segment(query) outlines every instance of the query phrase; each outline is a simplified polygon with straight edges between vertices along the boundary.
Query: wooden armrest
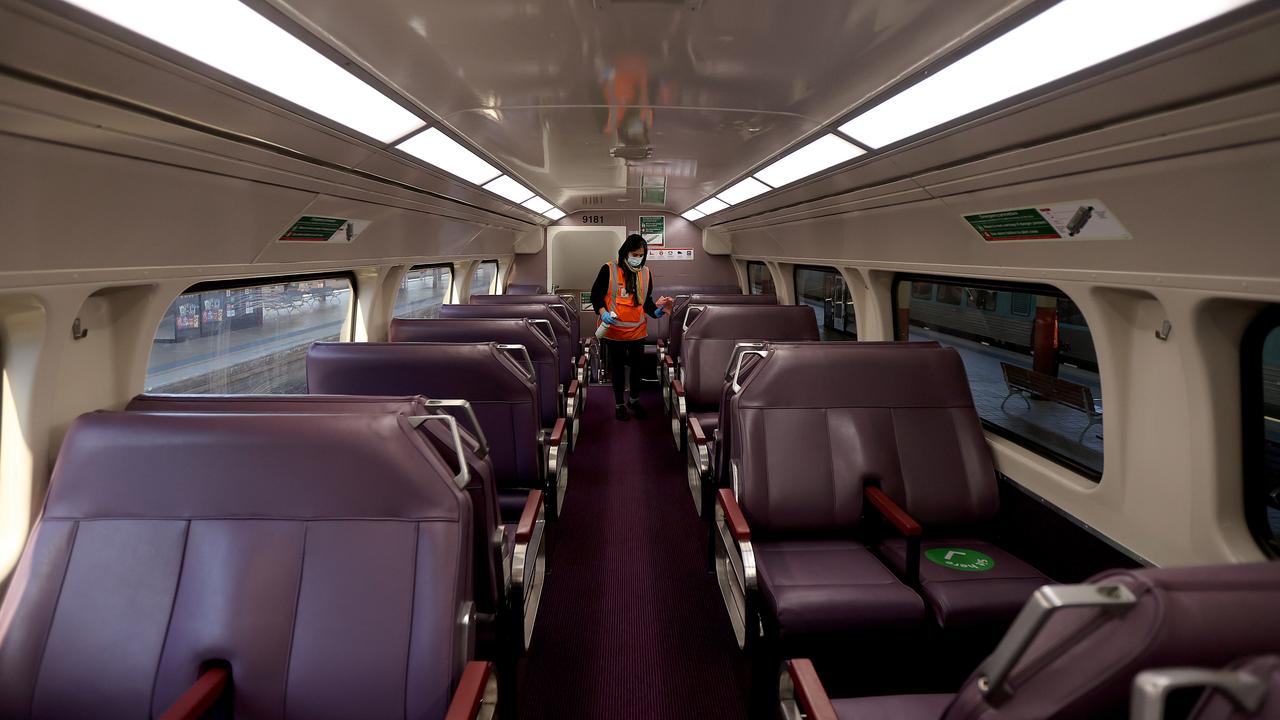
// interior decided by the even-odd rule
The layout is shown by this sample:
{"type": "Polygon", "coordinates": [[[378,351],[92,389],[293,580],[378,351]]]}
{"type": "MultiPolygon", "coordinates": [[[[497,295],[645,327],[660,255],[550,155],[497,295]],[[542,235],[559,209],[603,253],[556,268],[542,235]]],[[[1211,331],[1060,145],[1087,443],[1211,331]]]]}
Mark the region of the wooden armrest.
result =
{"type": "Polygon", "coordinates": [[[529,490],[526,502],[515,532],[515,543],[526,543],[531,539],[536,523],[537,517],[543,501],[543,492],[537,489],[529,490]]]}
{"type": "Polygon", "coordinates": [[[486,686],[493,671],[493,664],[489,662],[469,661],[466,666],[446,713],[445,720],[471,720],[476,717],[484,699],[486,686]]]}
{"type": "Polygon", "coordinates": [[[658,348],[665,348],[666,344],[666,340],[662,338],[660,338],[655,341],[658,348]]]}
{"type": "Polygon", "coordinates": [[[704,445],[708,443],[708,439],[700,424],[699,420],[695,417],[690,417],[688,420],[689,429],[695,443],[699,445],[704,445]]]}
{"type": "Polygon", "coordinates": [[[581,368],[587,366],[588,359],[585,354],[580,356],[576,365],[581,368]]]}
{"type": "Polygon", "coordinates": [[[679,379],[671,379],[671,388],[676,397],[685,397],[685,391],[683,385],[679,379]]]}
{"type": "Polygon", "coordinates": [[[787,661],[787,670],[792,682],[795,693],[795,698],[809,720],[839,720],[835,709],[824,688],[811,661],[803,658],[787,661]]]}
{"type": "Polygon", "coordinates": [[[718,491],[718,500],[724,512],[726,522],[733,537],[739,542],[750,541],[751,536],[749,527],[741,510],[730,488],[723,488],[718,491]]]}
{"type": "Polygon", "coordinates": [[[674,367],[674,361],[673,357],[669,354],[663,356],[663,362],[666,366],[670,367],[674,367]]]}
{"type": "Polygon", "coordinates": [[[571,381],[566,394],[569,397],[577,397],[579,391],[580,383],[576,378],[571,381]]]}
{"type": "Polygon", "coordinates": [[[908,538],[919,537],[922,532],[921,525],[879,488],[875,487],[866,487],[864,492],[866,498],[873,507],[892,524],[901,535],[908,538]]]}
{"type": "Polygon", "coordinates": [[[230,668],[222,666],[206,669],[197,679],[161,716],[161,720],[198,720],[213,706],[228,686],[231,678],[230,668]]]}
{"type": "Polygon", "coordinates": [[[557,418],[548,440],[549,447],[558,447],[561,443],[565,430],[565,418],[557,418]]]}

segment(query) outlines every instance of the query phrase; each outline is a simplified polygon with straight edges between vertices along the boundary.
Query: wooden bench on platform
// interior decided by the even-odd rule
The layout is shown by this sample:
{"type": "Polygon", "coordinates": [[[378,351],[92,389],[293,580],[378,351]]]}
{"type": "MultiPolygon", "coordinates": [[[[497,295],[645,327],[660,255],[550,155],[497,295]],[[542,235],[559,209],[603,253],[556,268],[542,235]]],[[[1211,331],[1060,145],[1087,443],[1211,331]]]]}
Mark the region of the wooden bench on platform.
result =
{"type": "Polygon", "coordinates": [[[1077,440],[1082,443],[1085,435],[1091,427],[1102,422],[1102,403],[1095,399],[1090,388],[1083,385],[1025,368],[1001,362],[1002,373],[1009,391],[1001,406],[1002,411],[1010,398],[1016,395],[1022,398],[1030,409],[1030,399],[1045,399],[1085,413],[1089,421],[1077,440]]]}

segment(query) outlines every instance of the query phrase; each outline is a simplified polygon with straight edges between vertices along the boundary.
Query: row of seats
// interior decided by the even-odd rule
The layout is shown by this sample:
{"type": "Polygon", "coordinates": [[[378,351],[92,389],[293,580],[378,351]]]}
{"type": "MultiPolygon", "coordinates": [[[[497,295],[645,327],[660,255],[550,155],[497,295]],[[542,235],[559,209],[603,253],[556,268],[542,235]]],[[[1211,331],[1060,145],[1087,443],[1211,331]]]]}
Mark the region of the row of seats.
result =
{"type": "MultiPolygon", "coordinates": [[[[790,662],[780,684],[785,717],[837,718],[1106,717],[1122,715],[1129,685],[1138,670],[1190,661],[1208,645],[1216,648],[1207,661],[1214,666],[1280,649],[1280,624],[1250,632],[1280,597],[1280,571],[1267,564],[1115,573],[1083,586],[1054,586],[1048,577],[1003,547],[992,531],[999,512],[997,477],[958,352],[934,343],[824,343],[769,341],[736,344],[719,369],[718,466],[700,475],[714,487],[713,564],[737,638],[764,672],[780,659],[816,655],[848,673],[869,673],[901,661],[891,674],[932,673],[928,661],[950,646],[990,655],[959,694],[912,695],[841,700],[829,716],[817,705],[799,707],[797,698],[821,695],[815,676],[804,693],[792,691],[806,665],[790,662]],[[1157,652],[1142,639],[1155,632],[1167,632],[1171,650],[1157,652]],[[1186,604],[1180,620],[1160,615],[1167,604],[1186,604]]],[[[730,324],[738,340],[759,338],[764,308],[710,306],[685,330],[682,363],[686,382],[697,375],[698,325],[719,315],[755,317],[750,330],[730,324]]],[[[688,423],[696,446],[707,442],[693,416],[688,423]]],[[[756,698],[768,698],[769,684],[756,677],[756,698]]]]}

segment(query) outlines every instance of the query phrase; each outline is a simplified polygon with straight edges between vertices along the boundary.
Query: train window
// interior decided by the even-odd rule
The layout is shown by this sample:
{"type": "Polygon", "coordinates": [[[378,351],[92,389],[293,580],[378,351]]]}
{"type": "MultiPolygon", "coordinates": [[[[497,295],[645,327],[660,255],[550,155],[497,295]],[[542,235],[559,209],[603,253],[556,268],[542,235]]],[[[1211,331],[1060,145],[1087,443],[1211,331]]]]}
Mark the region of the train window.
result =
{"type": "Polygon", "coordinates": [[[841,274],[832,268],[802,267],[795,268],[794,275],[797,303],[812,307],[815,313],[821,339],[827,341],[856,340],[856,324],[853,300],[849,290],[841,274]]]}
{"type": "Polygon", "coordinates": [[[913,284],[907,308],[900,307],[896,317],[908,317],[908,328],[897,327],[897,337],[915,340],[935,340],[958,350],[964,362],[977,408],[987,429],[1031,448],[1097,481],[1103,470],[1103,412],[1101,383],[1091,333],[1078,307],[1054,288],[964,283],[939,279],[912,279],[913,284]],[[1019,312],[1033,307],[1035,312],[1019,312]]]}
{"type": "Polygon", "coordinates": [[[394,317],[407,318],[437,318],[442,304],[448,302],[452,283],[452,267],[447,265],[415,266],[409,270],[401,282],[394,310],[394,317]]]}
{"type": "Polygon", "coordinates": [[[295,278],[249,284],[199,284],[178,297],[167,310],[154,337],[144,390],[159,393],[307,393],[305,357],[311,342],[349,339],[354,290],[349,276],[295,278]]]}
{"type": "Polygon", "coordinates": [[[775,294],[776,290],[771,273],[768,268],[763,262],[755,261],[748,261],[747,267],[749,295],[775,294]]]}
{"type": "Polygon", "coordinates": [[[1280,306],[1273,306],[1249,329],[1242,344],[1245,459],[1245,511],[1248,524],[1262,549],[1272,556],[1280,555],[1280,306]]]}
{"type": "Polygon", "coordinates": [[[475,272],[471,287],[471,294],[486,294],[493,295],[498,293],[498,260],[487,260],[479,263],[475,272]]]}

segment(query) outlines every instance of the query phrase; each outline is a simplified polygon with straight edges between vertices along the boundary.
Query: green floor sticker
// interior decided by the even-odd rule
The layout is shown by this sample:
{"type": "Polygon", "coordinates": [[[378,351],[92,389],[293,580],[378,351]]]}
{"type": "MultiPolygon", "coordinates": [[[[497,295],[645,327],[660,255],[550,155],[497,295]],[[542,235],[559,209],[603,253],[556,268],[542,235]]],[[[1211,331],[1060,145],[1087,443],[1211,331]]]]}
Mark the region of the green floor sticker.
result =
{"type": "Polygon", "coordinates": [[[980,552],[963,548],[955,548],[944,547],[925,550],[925,555],[928,560],[945,567],[966,572],[985,572],[995,568],[995,561],[989,556],[980,552]]]}

